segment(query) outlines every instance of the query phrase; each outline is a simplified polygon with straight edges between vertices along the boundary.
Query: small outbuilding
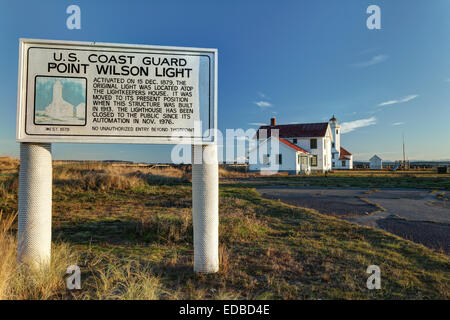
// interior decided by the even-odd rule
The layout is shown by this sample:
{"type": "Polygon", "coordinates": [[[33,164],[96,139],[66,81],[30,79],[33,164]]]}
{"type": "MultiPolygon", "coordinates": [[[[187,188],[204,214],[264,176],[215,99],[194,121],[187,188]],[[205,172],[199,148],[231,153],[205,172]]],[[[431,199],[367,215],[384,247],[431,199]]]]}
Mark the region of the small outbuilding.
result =
{"type": "MultiPolygon", "coordinates": [[[[333,169],[344,169],[349,170],[353,169],[353,155],[345,149],[342,147],[340,147],[340,151],[339,160],[337,161],[333,161],[333,169]]],[[[333,160],[334,158],[334,153],[333,155],[333,160]]]]}
{"type": "Polygon", "coordinates": [[[373,170],[379,170],[383,169],[382,159],[379,156],[375,155],[371,158],[370,159],[370,169],[373,170]]]}

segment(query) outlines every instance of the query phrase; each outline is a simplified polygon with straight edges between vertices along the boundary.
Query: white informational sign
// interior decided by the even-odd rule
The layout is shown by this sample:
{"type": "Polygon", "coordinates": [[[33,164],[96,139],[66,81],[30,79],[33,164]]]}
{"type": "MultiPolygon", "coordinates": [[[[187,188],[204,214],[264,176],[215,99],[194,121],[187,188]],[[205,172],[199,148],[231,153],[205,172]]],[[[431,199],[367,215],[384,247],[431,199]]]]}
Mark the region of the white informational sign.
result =
{"type": "Polygon", "coordinates": [[[20,39],[20,48],[18,91],[17,142],[66,142],[89,143],[197,144],[215,143],[214,133],[217,126],[217,50],[190,48],[61,41],[20,39]]]}

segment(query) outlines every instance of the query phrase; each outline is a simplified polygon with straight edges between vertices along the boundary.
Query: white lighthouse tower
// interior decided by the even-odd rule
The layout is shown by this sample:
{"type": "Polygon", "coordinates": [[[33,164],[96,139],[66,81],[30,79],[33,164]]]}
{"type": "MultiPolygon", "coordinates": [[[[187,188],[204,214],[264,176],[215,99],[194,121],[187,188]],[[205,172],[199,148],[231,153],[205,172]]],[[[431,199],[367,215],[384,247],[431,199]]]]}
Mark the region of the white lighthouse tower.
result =
{"type": "Polygon", "coordinates": [[[339,160],[340,156],[340,148],[341,150],[340,141],[341,127],[338,123],[338,119],[333,115],[333,117],[329,120],[330,126],[331,131],[333,136],[333,141],[331,150],[332,156],[332,160],[333,166],[335,166],[339,160]]]}
{"type": "Polygon", "coordinates": [[[62,90],[63,88],[61,83],[59,80],[54,83],[53,90],[53,98],[51,103],[45,109],[48,116],[59,119],[64,118],[74,118],[74,109],[73,105],[64,100],[62,94],[62,90]]]}

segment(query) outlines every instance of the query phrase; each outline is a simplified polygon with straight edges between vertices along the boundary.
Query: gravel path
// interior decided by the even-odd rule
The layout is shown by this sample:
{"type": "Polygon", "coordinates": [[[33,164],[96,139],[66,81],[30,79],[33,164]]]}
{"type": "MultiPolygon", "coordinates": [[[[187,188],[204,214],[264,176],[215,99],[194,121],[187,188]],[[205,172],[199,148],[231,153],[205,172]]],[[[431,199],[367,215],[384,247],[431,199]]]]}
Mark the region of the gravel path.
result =
{"type": "Polygon", "coordinates": [[[259,187],[257,190],[263,197],[282,201],[297,206],[315,209],[322,213],[339,217],[358,224],[380,228],[405,238],[445,252],[450,255],[450,192],[443,191],[435,192],[427,190],[405,189],[364,189],[360,188],[334,189],[315,187],[274,187],[259,187]]]}

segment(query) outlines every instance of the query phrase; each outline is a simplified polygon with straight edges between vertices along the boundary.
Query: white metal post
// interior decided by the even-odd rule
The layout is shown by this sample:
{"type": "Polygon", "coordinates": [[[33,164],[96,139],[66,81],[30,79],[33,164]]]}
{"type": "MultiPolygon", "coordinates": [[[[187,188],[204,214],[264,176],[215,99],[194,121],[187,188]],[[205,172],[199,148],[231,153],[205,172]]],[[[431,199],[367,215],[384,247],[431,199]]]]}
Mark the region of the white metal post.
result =
{"type": "Polygon", "coordinates": [[[52,208],[52,167],[51,144],[47,143],[20,143],[20,150],[19,194],[18,211],[19,209],[18,222],[18,262],[22,262],[37,266],[41,266],[46,264],[50,261],[51,249],[51,230],[52,208]]]}
{"type": "Polygon", "coordinates": [[[216,273],[219,269],[219,234],[218,230],[219,226],[218,203],[218,183],[219,185],[218,171],[217,144],[209,145],[196,145],[192,146],[192,195],[193,217],[194,241],[194,271],[200,273],[216,273]]]}

